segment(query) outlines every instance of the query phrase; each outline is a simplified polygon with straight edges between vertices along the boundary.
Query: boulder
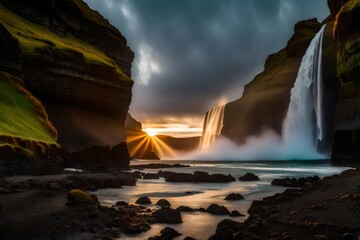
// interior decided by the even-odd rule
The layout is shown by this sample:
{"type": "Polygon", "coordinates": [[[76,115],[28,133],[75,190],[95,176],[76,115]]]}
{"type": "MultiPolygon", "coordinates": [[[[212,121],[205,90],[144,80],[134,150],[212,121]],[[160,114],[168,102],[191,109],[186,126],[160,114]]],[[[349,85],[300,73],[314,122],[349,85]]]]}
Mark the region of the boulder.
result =
{"type": "Polygon", "coordinates": [[[246,216],[242,214],[236,210],[234,210],[230,213],[230,217],[237,217],[246,216]]]}
{"type": "Polygon", "coordinates": [[[79,189],[72,189],[74,190],[69,191],[67,195],[68,204],[86,204],[95,205],[99,204],[99,202],[97,196],[81,190],[79,189]]]}
{"type": "Polygon", "coordinates": [[[245,198],[241,195],[242,194],[237,193],[230,193],[224,200],[234,201],[237,200],[241,200],[245,198]]]}
{"type": "Polygon", "coordinates": [[[141,197],[137,199],[135,203],[140,204],[152,204],[151,200],[146,196],[141,196],[141,197]]]}
{"type": "Polygon", "coordinates": [[[170,202],[165,199],[161,199],[155,204],[162,207],[170,207],[171,206],[170,202]]]}
{"type": "Polygon", "coordinates": [[[126,207],[130,205],[126,202],[124,201],[123,201],[117,201],[115,204],[115,206],[122,207],[126,207]]]}
{"type": "Polygon", "coordinates": [[[160,222],[158,223],[164,223],[173,224],[182,223],[181,211],[177,210],[178,209],[164,208],[166,207],[159,209],[152,213],[152,216],[160,222]]]}
{"type": "Polygon", "coordinates": [[[252,173],[246,173],[246,174],[240,177],[239,178],[240,181],[256,181],[260,180],[258,176],[252,173]]]}
{"type": "Polygon", "coordinates": [[[166,228],[160,231],[161,236],[157,236],[148,238],[148,240],[170,240],[177,237],[182,235],[174,229],[169,227],[166,227],[166,228]]]}
{"type": "Polygon", "coordinates": [[[159,170],[158,175],[166,179],[167,182],[210,182],[223,183],[235,181],[234,177],[230,175],[216,174],[209,174],[205,172],[199,171],[194,172],[194,174],[186,173],[179,173],[164,171],[160,171],[159,170]]]}
{"type": "Polygon", "coordinates": [[[195,209],[185,206],[181,206],[176,209],[182,212],[192,212],[197,211],[195,209]]]}
{"type": "Polygon", "coordinates": [[[238,222],[228,219],[224,219],[217,225],[216,234],[210,237],[211,240],[222,239],[233,239],[233,235],[241,230],[242,226],[240,222],[238,222]]]}
{"type": "Polygon", "coordinates": [[[207,209],[206,208],[207,212],[212,214],[219,215],[229,215],[230,213],[226,207],[218,205],[219,204],[211,204],[207,209]]]}
{"type": "Polygon", "coordinates": [[[158,174],[148,173],[147,173],[143,175],[143,179],[159,179],[160,178],[158,174]]]}

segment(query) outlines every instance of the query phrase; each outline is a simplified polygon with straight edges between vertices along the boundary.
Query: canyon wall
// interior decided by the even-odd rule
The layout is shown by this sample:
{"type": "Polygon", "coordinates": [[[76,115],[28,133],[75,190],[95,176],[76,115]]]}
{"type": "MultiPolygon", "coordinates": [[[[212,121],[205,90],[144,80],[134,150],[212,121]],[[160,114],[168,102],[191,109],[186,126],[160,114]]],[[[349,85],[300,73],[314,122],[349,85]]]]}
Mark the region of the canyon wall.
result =
{"type": "Polygon", "coordinates": [[[360,156],[360,0],[341,0],[343,1],[328,0],[328,4],[332,14],[333,19],[335,19],[335,23],[333,31],[337,47],[337,73],[340,85],[339,102],[337,107],[334,144],[332,158],[337,161],[352,160],[358,160],[360,156]]]}
{"type": "MultiPolygon", "coordinates": [[[[270,129],[281,135],[282,129],[282,124],[287,112],[290,100],[290,92],[295,82],[302,58],[315,34],[320,30],[321,24],[315,19],[310,19],[296,24],[294,28],[294,34],[288,42],[286,47],[276,53],[269,56],[265,62],[264,71],[257,75],[250,83],[245,86],[243,96],[239,99],[226,105],[224,116],[224,125],[221,133],[239,144],[243,144],[246,139],[250,136],[258,136],[262,134],[264,130],[270,129]]],[[[325,87],[328,94],[325,94],[326,102],[330,103],[325,114],[327,119],[333,118],[334,113],[333,106],[336,100],[336,74],[335,70],[336,62],[336,58],[334,44],[332,37],[332,29],[333,23],[329,22],[324,35],[324,71],[325,87]]],[[[330,133],[322,145],[324,152],[333,139],[330,133]]],[[[326,126],[327,130],[332,128],[333,121],[330,121],[326,126]]]]}
{"type": "MultiPolygon", "coordinates": [[[[131,77],[131,66],[134,56],[122,34],[97,12],[92,10],[81,0],[0,0],[0,70],[11,74],[22,79],[27,90],[41,101],[46,110],[50,120],[57,130],[58,135],[57,142],[70,151],[79,151],[96,145],[112,147],[125,141],[125,134],[124,125],[132,95],[131,91],[133,84],[131,77]]],[[[125,153],[114,155],[123,156],[123,166],[127,166],[129,161],[126,145],[122,144],[117,149],[125,153]]]]}

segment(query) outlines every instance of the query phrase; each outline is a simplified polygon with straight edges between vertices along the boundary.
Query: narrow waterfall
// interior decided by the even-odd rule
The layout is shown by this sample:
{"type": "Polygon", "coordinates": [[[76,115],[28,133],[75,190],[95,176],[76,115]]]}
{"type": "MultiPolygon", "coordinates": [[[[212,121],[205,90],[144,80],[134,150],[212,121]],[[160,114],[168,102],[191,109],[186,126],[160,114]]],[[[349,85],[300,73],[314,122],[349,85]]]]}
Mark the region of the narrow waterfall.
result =
{"type": "Polygon", "coordinates": [[[306,152],[307,155],[313,153],[314,156],[318,155],[316,148],[317,142],[322,140],[323,136],[322,99],[322,93],[323,89],[322,82],[322,49],[323,35],[325,28],[325,24],[311,42],[302,60],[300,68],[293,88],[291,91],[291,98],[288,112],[283,125],[283,140],[286,148],[290,147],[293,155],[296,156],[306,152]],[[316,125],[314,121],[314,116],[316,119],[316,125]]]}
{"type": "Polygon", "coordinates": [[[212,143],[213,143],[217,136],[221,134],[221,130],[223,126],[223,121],[225,105],[215,107],[210,110],[206,115],[205,117],[202,136],[200,142],[200,149],[208,149],[212,143]]]}

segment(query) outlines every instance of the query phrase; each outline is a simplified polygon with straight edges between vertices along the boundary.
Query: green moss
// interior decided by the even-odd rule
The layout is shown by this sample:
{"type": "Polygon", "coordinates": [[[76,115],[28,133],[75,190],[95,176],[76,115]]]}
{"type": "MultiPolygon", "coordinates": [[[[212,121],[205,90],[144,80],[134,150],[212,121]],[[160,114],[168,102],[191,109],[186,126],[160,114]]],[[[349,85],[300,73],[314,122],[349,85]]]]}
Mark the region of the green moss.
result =
{"type": "Polygon", "coordinates": [[[126,81],[133,81],[126,75],[122,71],[113,60],[100,50],[83,41],[80,40],[71,35],[64,36],[60,36],[45,28],[30,22],[12,13],[2,6],[0,4],[0,23],[4,25],[11,34],[18,40],[22,51],[26,57],[31,57],[39,54],[39,50],[50,52],[56,50],[73,51],[81,53],[83,56],[86,62],[109,66],[114,69],[119,76],[119,79],[126,81]]]}
{"type": "Polygon", "coordinates": [[[79,189],[74,189],[69,192],[68,193],[67,197],[69,202],[71,203],[80,204],[97,204],[98,202],[97,198],[96,196],[89,193],[81,190],[79,189]]]}
{"type": "MultiPolygon", "coordinates": [[[[21,140],[38,142],[57,145],[56,140],[56,131],[52,126],[48,119],[44,109],[39,101],[23,88],[19,80],[6,73],[0,72],[0,136],[15,139],[19,138],[21,140]]],[[[0,141],[0,145],[9,144],[9,141],[0,141]]],[[[11,144],[16,146],[16,140],[13,140],[11,144]]]]}

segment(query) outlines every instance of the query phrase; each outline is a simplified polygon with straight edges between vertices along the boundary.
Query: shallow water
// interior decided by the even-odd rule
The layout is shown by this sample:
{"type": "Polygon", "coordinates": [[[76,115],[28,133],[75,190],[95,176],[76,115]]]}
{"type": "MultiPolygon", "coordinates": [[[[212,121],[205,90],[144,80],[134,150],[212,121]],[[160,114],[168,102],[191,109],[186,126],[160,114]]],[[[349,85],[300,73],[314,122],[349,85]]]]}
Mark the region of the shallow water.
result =
{"type": "MultiPolygon", "coordinates": [[[[217,173],[230,174],[236,178],[243,175],[247,172],[252,172],[259,176],[260,181],[252,182],[242,182],[238,181],[230,183],[166,183],[164,179],[154,180],[139,180],[136,186],[132,187],[126,186],[121,189],[105,189],[95,192],[98,196],[101,204],[112,205],[120,200],[133,203],[141,196],[146,195],[155,203],[161,198],[165,198],[171,203],[173,208],[183,205],[195,208],[207,208],[211,203],[215,203],[226,206],[229,211],[236,210],[245,215],[245,217],[235,218],[230,218],[239,221],[244,221],[247,216],[247,211],[252,202],[285,190],[283,187],[271,186],[270,183],[274,178],[293,177],[302,177],[318,175],[319,177],[323,177],[338,174],[348,168],[331,166],[329,161],[295,161],[251,162],[217,162],[195,161],[157,161],[155,163],[166,163],[171,164],[178,163],[191,165],[191,168],[178,168],[160,169],[166,171],[192,173],[195,171],[204,171],[210,174],[217,173]],[[237,201],[225,201],[224,198],[230,193],[241,193],[246,199],[237,201]]],[[[216,225],[227,216],[217,216],[206,213],[197,212],[193,213],[182,213],[183,223],[174,225],[164,224],[158,224],[152,225],[152,229],[145,233],[138,235],[123,236],[121,239],[146,239],[152,236],[159,235],[160,230],[168,226],[172,227],[184,235],[177,239],[183,239],[184,236],[190,236],[199,239],[207,239],[216,231],[216,225]]],[[[142,161],[138,160],[131,164],[143,164],[154,163],[155,161],[142,161]]],[[[154,173],[159,171],[159,169],[151,170],[142,170],[142,171],[154,173]]],[[[154,204],[148,207],[156,208],[154,204]]]]}

